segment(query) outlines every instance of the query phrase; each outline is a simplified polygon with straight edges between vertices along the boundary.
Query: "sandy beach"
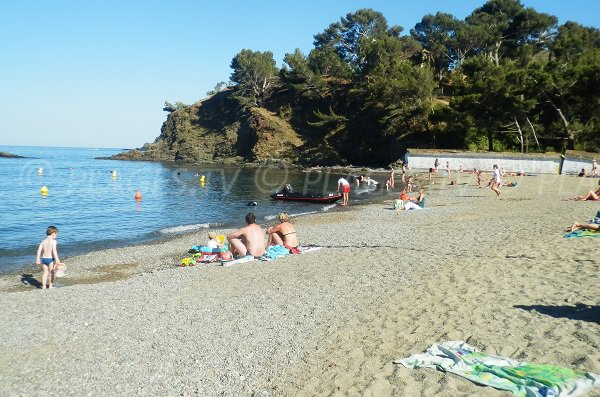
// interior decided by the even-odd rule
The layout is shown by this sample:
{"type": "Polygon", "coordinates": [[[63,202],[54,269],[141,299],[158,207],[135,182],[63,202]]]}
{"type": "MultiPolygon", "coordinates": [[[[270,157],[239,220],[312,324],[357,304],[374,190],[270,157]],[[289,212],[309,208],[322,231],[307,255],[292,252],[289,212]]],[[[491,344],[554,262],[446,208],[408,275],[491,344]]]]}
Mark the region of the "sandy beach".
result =
{"type": "MultiPolygon", "coordinates": [[[[227,267],[208,265],[184,268],[175,266],[191,246],[206,241],[206,232],[181,236],[150,244],[95,252],[66,259],[69,275],[59,281],[61,287],[43,291],[32,287],[40,277],[38,270],[0,276],[1,335],[0,342],[0,396],[73,395],[246,396],[511,396],[507,393],[478,385],[457,376],[428,369],[409,370],[392,363],[394,359],[411,356],[440,341],[463,340],[485,352],[539,364],[551,364],[600,374],[600,327],[599,238],[564,239],[564,230],[575,221],[589,221],[600,208],[599,202],[563,201],[596,187],[599,180],[561,176],[507,177],[519,185],[505,189],[499,199],[488,189],[475,188],[473,174],[452,174],[458,184],[450,187],[448,178],[435,177],[432,185],[423,180],[427,194],[427,210],[393,212],[391,201],[347,208],[292,219],[302,243],[323,246],[319,251],[263,262],[258,261],[227,267]]],[[[600,388],[589,395],[600,396],[600,388]]]]}

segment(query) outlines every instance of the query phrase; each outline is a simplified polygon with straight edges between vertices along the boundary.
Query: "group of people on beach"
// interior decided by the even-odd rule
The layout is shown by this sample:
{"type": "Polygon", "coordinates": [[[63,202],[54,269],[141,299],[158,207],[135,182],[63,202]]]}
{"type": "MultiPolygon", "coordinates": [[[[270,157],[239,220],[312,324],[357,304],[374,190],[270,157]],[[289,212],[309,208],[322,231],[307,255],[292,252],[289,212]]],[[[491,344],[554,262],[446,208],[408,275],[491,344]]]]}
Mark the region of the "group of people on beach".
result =
{"type": "Polygon", "coordinates": [[[280,245],[290,250],[290,253],[296,253],[299,245],[297,233],[295,227],[289,220],[289,216],[286,212],[282,212],[278,215],[279,223],[278,225],[267,228],[265,232],[267,237],[265,245],[265,239],[262,228],[256,222],[256,218],[254,214],[250,212],[245,216],[246,225],[227,236],[230,250],[236,258],[243,257],[249,255],[253,256],[257,258],[265,254],[267,247],[274,245],[280,245]]]}
{"type": "Polygon", "coordinates": [[[595,159],[592,160],[592,165],[591,172],[589,175],[585,169],[583,167],[578,175],[580,177],[591,177],[595,178],[598,177],[597,168],[597,164],[595,159]]]}
{"type": "MultiPolygon", "coordinates": [[[[269,227],[265,231],[257,224],[255,215],[250,212],[245,217],[246,225],[227,236],[231,253],[236,257],[250,256],[259,257],[265,253],[269,246],[280,245],[294,253],[298,252],[298,235],[286,212],[281,212],[278,216],[279,224],[269,227]]],[[[36,257],[36,264],[42,266],[42,289],[53,288],[57,267],[65,265],[60,262],[57,250],[58,227],[49,226],[46,231],[46,237],[39,245],[36,257]]],[[[407,194],[411,192],[413,185],[413,176],[408,176],[408,166],[402,165],[402,176],[403,188],[398,199],[394,201],[394,210],[406,210],[423,209],[425,201],[425,190],[421,187],[417,196],[412,197],[407,194]]],[[[496,163],[494,164],[491,178],[487,186],[499,196],[502,184],[501,171],[496,163]]],[[[341,189],[343,200],[342,205],[347,207],[349,198],[350,184],[346,178],[342,177],[338,181],[338,193],[341,189]]],[[[578,201],[600,201],[600,187],[596,190],[590,190],[583,195],[571,199],[578,201]]],[[[587,229],[600,231],[600,224],[575,222],[568,230],[573,231],[581,229],[587,229]]],[[[369,185],[374,185],[378,183],[369,177],[360,176],[354,179],[358,187],[362,183],[369,185]]],[[[395,186],[394,179],[394,169],[392,169],[386,182],[386,188],[391,189],[395,186]]],[[[476,177],[477,186],[481,187],[483,171],[474,168],[473,172],[476,177]]],[[[217,249],[214,232],[210,232],[208,246],[217,249]]],[[[439,165],[437,157],[434,166],[436,170],[439,165]]],[[[596,169],[594,160],[592,174],[595,174],[596,169]]],[[[526,175],[521,170],[515,176],[526,175]]],[[[431,175],[433,169],[430,169],[430,179],[431,175]]]]}

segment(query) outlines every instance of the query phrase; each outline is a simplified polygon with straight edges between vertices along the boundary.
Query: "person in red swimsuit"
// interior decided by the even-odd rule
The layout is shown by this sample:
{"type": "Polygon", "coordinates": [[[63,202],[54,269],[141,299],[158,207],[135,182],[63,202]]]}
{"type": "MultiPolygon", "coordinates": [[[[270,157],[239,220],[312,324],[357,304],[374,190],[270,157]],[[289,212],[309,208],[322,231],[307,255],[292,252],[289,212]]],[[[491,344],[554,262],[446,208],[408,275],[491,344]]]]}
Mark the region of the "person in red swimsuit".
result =
{"type": "Polygon", "coordinates": [[[343,201],[342,206],[348,206],[350,188],[350,184],[345,178],[341,177],[338,181],[338,186],[337,191],[339,192],[341,187],[343,196],[343,201]]]}

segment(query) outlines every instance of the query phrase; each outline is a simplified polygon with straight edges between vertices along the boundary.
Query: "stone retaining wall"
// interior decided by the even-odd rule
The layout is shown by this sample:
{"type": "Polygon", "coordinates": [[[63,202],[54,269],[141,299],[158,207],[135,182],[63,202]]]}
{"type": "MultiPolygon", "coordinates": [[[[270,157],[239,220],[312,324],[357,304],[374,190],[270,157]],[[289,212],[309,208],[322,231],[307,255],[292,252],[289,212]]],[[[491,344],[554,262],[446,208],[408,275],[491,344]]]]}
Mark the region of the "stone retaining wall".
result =
{"type": "Polygon", "coordinates": [[[561,160],[562,162],[562,173],[579,173],[583,167],[590,174],[594,155],[590,153],[581,154],[568,151],[563,157],[558,153],[534,154],[483,152],[468,152],[448,150],[436,150],[408,149],[405,155],[405,160],[411,168],[426,169],[434,167],[435,158],[439,159],[439,168],[444,169],[448,161],[451,170],[457,170],[462,166],[462,170],[471,170],[475,168],[481,170],[488,171],[492,170],[494,164],[508,172],[524,171],[526,173],[557,174],[561,173],[561,160]]]}

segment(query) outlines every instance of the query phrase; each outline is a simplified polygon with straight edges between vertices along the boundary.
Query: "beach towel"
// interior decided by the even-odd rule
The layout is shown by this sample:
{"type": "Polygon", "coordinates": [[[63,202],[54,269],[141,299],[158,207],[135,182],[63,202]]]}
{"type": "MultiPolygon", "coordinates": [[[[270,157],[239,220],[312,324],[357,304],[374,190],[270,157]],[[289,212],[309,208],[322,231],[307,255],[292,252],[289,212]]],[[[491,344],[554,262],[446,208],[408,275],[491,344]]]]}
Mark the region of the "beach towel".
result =
{"type": "Polygon", "coordinates": [[[297,248],[300,254],[303,254],[316,251],[323,249],[323,246],[311,245],[300,244],[297,248]]]}
{"type": "Polygon", "coordinates": [[[281,245],[272,245],[267,248],[267,249],[265,253],[259,259],[264,261],[268,261],[276,259],[282,257],[290,255],[290,250],[287,248],[281,245]]]}
{"type": "MultiPolygon", "coordinates": [[[[269,261],[283,257],[291,254],[289,249],[283,246],[279,245],[273,245],[268,248],[266,253],[262,256],[258,258],[249,255],[241,258],[229,261],[222,260],[221,263],[225,268],[237,264],[249,262],[258,259],[262,261],[269,261]]],[[[299,245],[297,248],[299,254],[303,254],[316,251],[321,249],[324,247],[312,245],[299,245]]]]}
{"type": "Polygon", "coordinates": [[[423,353],[416,354],[408,358],[395,360],[394,364],[400,364],[408,368],[433,368],[441,371],[453,373],[466,378],[476,383],[493,387],[497,389],[509,391],[519,397],[565,397],[580,396],[600,385],[600,375],[551,365],[531,364],[503,357],[490,355],[478,351],[473,347],[462,341],[449,341],[441,344],[434,344],[423,353]]]}
{"type": "Polygon", "coordinates": [[[224,267],[227,267],[238,264],[250,262],[257,260],[258,259],[251,255],[247,255],[240,258],[235,259],[226,261],[224,260],[219,263],[224,267]]]}
{"type": "Polygon", "coordinates": [[[587,229],[580,229],[568,233],[564,235],[564,238],[571,238],[590,237],[600,237],[600,231],[591,230],[587,229]]]}

